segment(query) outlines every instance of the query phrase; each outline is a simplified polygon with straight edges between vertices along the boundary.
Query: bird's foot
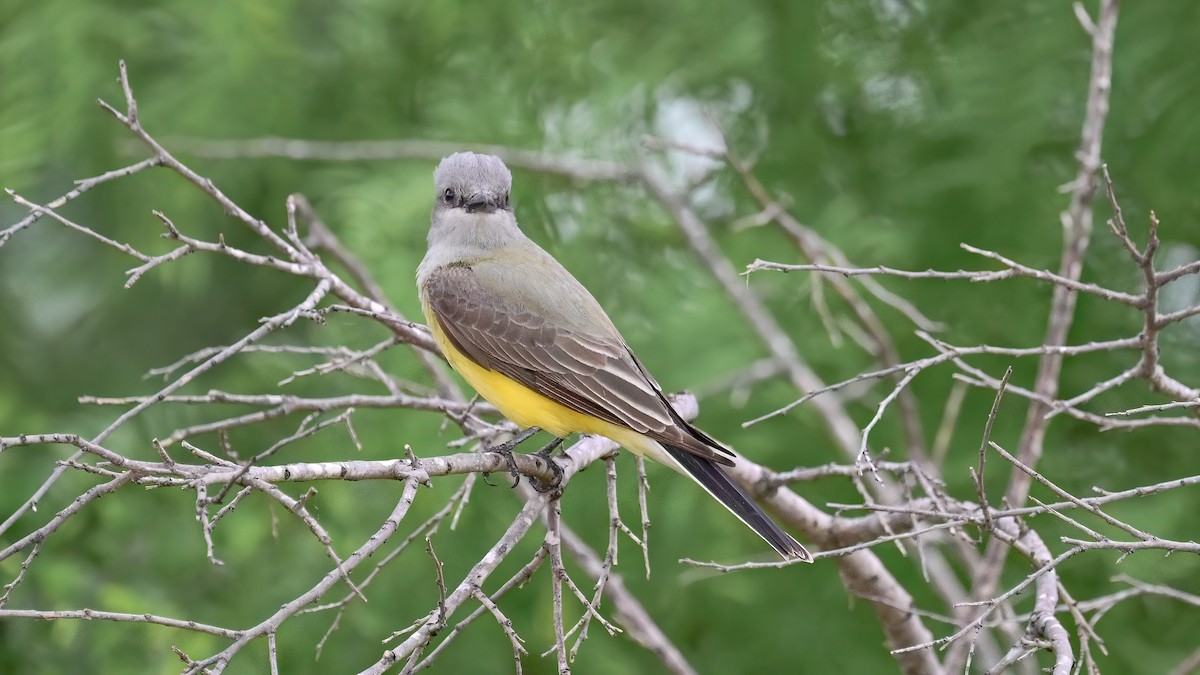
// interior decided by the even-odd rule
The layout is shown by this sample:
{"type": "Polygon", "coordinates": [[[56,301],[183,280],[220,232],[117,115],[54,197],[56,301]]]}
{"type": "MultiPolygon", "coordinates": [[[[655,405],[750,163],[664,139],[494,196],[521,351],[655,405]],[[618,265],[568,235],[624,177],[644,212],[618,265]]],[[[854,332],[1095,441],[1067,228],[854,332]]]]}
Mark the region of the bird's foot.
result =
{"type": "MultiPolygon", "coordinates": [[[[512,489],[519,485],[520,473],[513,455],[513,450],[526,440],[540,431],[539,427],[530,427],[520,432],[509,440],[496,446],[484,446],[484,452],[496,453],[504,458],[509,472],[513,479],[512,489]]],[[[488,479],[489,474],[484,471],[483,476],[485,482],[492,485],[488,479]]]]}
{"type": "MultiPolygon", "coordinates": [[[[511,488],[515,488],[519,483],[520,479],[520,473],[511,449],[507,447],[495,447],[488,451],[500,455],[505,461],[509,473],[512,477],[513,481],[511,488]]],[[[485,472],[484,476],[486,481],[487,474],[485,472]]]]}
{"type": "Polygon", "coordinates": [[[560,488],[564,474],[562,467],[555,461],[552,458],[544,457],[539,453],[536,457],[545,463],[554,476],[552,480],[548,481],[544,481],[538,478],[532,476],[528,478],[530,486],[536,491],[540,493],[546,493],[560,488]]]}

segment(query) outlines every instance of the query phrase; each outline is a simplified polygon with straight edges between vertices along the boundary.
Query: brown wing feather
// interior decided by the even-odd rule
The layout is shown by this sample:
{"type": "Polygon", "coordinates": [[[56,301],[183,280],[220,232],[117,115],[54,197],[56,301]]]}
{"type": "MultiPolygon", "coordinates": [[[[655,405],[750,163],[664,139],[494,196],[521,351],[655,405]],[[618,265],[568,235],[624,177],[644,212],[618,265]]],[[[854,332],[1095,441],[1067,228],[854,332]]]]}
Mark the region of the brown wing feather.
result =
{"type": "Polygon", "coordinates": [[[556,325],[483,287],[469,266],[454,266],[437,269],[428,276],[422,289],[427,302],[442,329],[457,349],[477,364],[500,373],[573,410],[633,429],[658,441],[683,448],[694,454],[724,464],[732,464],[723,450],[681,419],[622,340],[582,334],[556,325]]]}

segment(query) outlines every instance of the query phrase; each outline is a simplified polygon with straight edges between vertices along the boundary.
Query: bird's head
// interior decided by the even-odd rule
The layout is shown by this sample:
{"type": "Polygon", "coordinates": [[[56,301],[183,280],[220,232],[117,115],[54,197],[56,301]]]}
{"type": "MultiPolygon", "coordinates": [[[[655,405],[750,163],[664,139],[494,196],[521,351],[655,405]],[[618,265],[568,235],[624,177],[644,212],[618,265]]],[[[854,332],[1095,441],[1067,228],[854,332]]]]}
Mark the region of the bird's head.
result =
{"type": "Polygon", "coordinates": [[[434,179],[436,192],[434,212],[458,209],[471,214],[481,213],[490,214],[500,210],[511,211],[510,192],[512,179],[509,170],[498,157],[468,152],[459,152],[444,158],[435,170],[434,179]]]}

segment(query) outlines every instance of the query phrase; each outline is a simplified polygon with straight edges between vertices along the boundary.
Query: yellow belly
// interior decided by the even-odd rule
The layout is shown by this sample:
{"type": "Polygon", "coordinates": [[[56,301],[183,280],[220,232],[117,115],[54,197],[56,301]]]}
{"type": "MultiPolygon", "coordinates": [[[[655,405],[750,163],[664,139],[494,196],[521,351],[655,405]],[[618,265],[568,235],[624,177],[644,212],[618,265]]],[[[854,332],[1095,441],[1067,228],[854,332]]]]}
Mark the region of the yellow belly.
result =
{"type": "Polygon", "coordinates": [[[604,436],[640,454],[645,439],[637,432],[573,410],[540,394],[500,373],[484,368],[459,351],[441,330],[436,319],[426,307],[425,314],[434,338],[449,363],[482,397],[493,405],[506,417],[522,428],[536,426],[562,439],[573,433],[594,434],[604,436]]]}

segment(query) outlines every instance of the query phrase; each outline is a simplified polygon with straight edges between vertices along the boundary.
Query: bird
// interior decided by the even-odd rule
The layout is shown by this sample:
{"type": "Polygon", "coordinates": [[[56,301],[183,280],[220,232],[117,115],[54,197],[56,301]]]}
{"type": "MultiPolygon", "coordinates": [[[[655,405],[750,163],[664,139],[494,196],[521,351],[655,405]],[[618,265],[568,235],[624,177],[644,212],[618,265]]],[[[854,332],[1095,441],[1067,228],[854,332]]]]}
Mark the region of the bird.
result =
{"type": "Polygon", "coordinates": [[[450,365],[486,400],[524,431],[513,440],[523,440],[540,429],[556,437],[549,450],[573,433],[601,435],[638,455],[667,466],[691,478],[787,560],[812,562],[812,555],[790,535],[782,530],[721,467],[734,466],[735,453],[682,418],[592,294],[563,265],[519,229],[510,197],[512,175],[501,159],[491,155],[460,151],[443,158],[434,172],[435,194],[426,254],[417,269],[417,283],[422,309],[434,339],[450,365]]]}

